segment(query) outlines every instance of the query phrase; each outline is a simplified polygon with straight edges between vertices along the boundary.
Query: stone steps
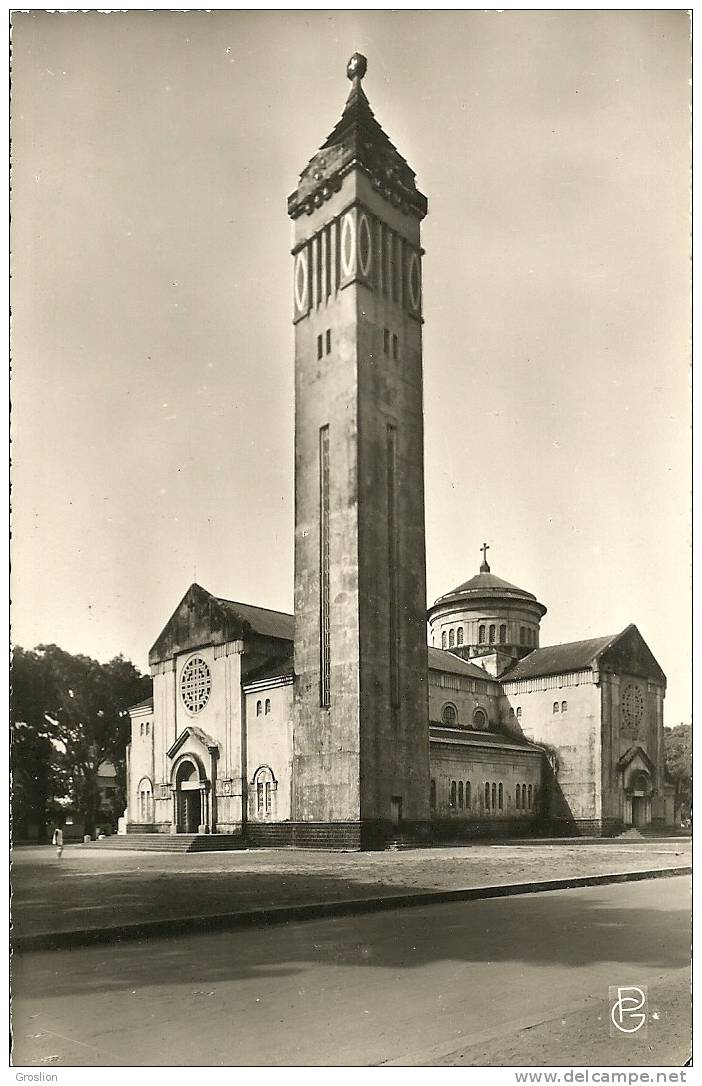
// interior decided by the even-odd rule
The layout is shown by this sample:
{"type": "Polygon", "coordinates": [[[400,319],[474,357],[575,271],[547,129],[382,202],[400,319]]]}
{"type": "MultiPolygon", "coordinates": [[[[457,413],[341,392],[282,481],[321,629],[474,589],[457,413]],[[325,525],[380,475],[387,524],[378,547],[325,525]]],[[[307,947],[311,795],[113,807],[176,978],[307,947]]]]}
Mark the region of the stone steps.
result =
{"type": "Polygon", "coordinates": [[[231,834],[187,834],[130,833],[112,836],[85,846],[93,849],[121,851],[148,851],[166,853],[186,853],[224,851],[240,849],[245,847],[240,836],[231,834]]]}

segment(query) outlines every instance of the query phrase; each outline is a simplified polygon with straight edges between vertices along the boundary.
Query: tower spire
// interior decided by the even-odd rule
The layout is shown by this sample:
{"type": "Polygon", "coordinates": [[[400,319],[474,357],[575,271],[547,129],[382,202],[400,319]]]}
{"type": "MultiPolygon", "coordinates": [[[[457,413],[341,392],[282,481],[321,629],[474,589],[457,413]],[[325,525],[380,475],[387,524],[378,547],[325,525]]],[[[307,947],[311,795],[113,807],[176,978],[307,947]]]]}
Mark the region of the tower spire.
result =
{"type": "Polygon", "coordinates": [[[483,554],[483,561],[480,567],[480,573],[490,573],[490,567],[487,561],[487,552],[490,548],[488,544],[484,542],[481,548],[480,548],[483,554]]]}
{"type": "Polygon", "coordinates": [[[385,199],[405,213],[422,220],[427,212],[427,199],[416,187],[415,173],[391,141],[375,117],[362,86],[368,65],[366,57],[356,51],[347,62],[346,74],[352,85],[341,116],[330,134],[302,172],[297,188],[288,199],[288,212],[294,220],[304,214],[311,214],[339,190],[345,176],[357,165],[368,177],[374,189],[385,199]]]}

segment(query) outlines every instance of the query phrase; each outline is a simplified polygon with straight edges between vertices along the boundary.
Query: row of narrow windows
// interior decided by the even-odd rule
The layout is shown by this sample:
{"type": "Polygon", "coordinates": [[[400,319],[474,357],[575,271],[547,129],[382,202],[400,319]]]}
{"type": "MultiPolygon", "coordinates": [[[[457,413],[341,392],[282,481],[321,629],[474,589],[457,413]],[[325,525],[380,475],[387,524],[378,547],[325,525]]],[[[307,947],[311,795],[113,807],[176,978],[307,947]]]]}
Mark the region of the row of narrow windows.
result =
{"type": "MultiPolygon", "coordinates": [[[[498,629],[496,625],[488,625],[480,625],[478,629],[478,644],[507,644],[507,624],[501,624],[498,629]]],[[[464,631],[462,627],[442,630],[442,649],[464,645],[464,631]]],[[[536,631],[529,627],[520,626],[519,645],[536,646],[536,631]]]]}
{"type": "Polygon", "coordinates": [[[399,346],[399,342],[397,334],[391,333],[389,329],[385,327],[383,337],[383,345],[384,353],[387,357],[391,355],[394,360],[398,360],[399,346]]]}
{"type": "MultiPolygon", "coordinates": [[[[449,807],[458,810],[470,809],[472,804],[471,791],[471,782],[451,780],[449,786],[449,807]]],[[[484,806],[486,810],[504,810],[505,804],[504,786],[502,782],[485,782],[483,788],[484,806]]],[[[532,810],[536,797],[536,789],[533,785],[517,784],[515,788],[515,806],[517,810],[532,810]]],[[[437,793],[436,780],[432,778],[430,784],[430,807],[435,812],[437,805],[437,793]]]]}
{"type": "Polygon", "coordinates": [[[267,715],[271,712],[271,703],[270,699],[265,699],[265,704],[262,700],[257,700],[256,705],[256,716],[267,715]]]}
{"type": "Polygon", "coordinates": [[[517,809],[532,810],[535,797],[535,789],[532,785],[518,784],[515,790],[515,805],[517,809]]]}
{"type": "Polygon", "coordinates": [[[148,736],[150,733],[150,722],[142,722],[140,725],[140,735],[144,736],[144,735],[148,736]]]}
{"type": "Polygon", "coordinates": [[[331,353],[332,336],[331,329],[327,329],[325,333],[320,333],[317,337],[317,359],[320,360],[326,355],[331,353]]]}

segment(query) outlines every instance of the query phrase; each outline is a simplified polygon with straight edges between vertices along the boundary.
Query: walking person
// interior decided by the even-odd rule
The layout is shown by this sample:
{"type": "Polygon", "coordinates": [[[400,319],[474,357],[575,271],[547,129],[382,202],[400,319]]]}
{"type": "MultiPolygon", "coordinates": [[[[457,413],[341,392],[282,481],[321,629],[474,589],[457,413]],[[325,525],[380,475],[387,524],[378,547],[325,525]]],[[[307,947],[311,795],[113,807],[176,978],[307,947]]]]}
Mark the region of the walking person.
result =
{"type": "Polygon", "coordinates": [[[56,848],[56,855],[58,860],[60,860],[63,852],[63,832],[60,827],[56,827],[53,834],[52,843],[56,848]]]}

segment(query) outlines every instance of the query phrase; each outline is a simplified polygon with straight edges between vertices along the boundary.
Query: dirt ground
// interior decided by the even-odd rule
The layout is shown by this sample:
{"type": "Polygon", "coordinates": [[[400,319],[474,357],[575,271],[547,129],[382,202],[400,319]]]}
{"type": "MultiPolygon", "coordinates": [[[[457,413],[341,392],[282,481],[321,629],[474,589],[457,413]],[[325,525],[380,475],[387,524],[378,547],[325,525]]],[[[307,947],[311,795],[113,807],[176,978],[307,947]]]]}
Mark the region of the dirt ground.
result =
{"type": "Polygon", "coordinates": [[[12,909],[15,934],[79,930],[185,916],[210,915],[269,906],[387,896],[403,892],[483,886],[556,878],[684,866],[691,862],[691,840],[681,838],[634,841],[627,840],[479,844],[463,846],[368,853],[337,853],[296,850],[261,850],[185,855],[119,851],[99,846],[67,846],[60,861],[51,846],[20,847],[14,851],[12,874],[13,900],[12,909]]]}

